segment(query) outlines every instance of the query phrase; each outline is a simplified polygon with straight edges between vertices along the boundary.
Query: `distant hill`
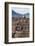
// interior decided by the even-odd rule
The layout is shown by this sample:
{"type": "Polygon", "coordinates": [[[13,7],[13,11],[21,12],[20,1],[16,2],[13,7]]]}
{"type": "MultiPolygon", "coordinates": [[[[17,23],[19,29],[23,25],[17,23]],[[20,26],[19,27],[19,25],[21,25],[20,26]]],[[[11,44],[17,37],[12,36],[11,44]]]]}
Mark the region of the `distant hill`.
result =
{"type": "Polygon", "coordinates": [[[25,14],[18,13],[13,10],[12,11],[12,16],[15,17],[19,17],[17,18],[22,17],[23,17],[23,16],[27,18],[29,18],[29,13],[25,13],[25,14]]]}

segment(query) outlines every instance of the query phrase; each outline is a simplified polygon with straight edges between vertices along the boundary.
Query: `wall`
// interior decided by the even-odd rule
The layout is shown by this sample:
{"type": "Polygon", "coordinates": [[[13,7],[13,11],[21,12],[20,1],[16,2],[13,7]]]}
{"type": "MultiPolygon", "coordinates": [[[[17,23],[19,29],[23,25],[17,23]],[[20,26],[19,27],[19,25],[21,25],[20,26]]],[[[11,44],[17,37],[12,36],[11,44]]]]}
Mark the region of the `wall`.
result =
{"type": "MultiPolygon", "coordinates": [[[[8,1],[8,2],[10,1],[10,2],[13,1],[13,2],[26,2],[26,3],[34,3],[35,4],[35,0],[2,0],[0,1],[0,46],[35,46],[35,42],[33,43],[12,44],[10,45],[9,43],[8,45],[4,44],[4,18],[5,16],[4,16],[5,11],[4,11],[4,3],[5,1],[8,1]]],[[[35,5],[34,5],[34,12],[35,12],[35,5]]],[[[35,31],[34,31],[34,35],[35,35],[35,31]]],[[[35,16],[34,16],[34,19],[35,19],[35,16]]],[[[35,20],[34,20],[34,23],[35,23],[35,20]]],[[[34,36],[34,39],[35,39],[35,36],[34,36]]],[[[35,13],[34,14],[35,15],[35,13]]],[[[34,25],[35,26],[35,24],[34,25]]],[[[34,29],[35,30],[35,28],[34,29]]],[[[35,41],[35,40],[34,41],[35,41]]]]}

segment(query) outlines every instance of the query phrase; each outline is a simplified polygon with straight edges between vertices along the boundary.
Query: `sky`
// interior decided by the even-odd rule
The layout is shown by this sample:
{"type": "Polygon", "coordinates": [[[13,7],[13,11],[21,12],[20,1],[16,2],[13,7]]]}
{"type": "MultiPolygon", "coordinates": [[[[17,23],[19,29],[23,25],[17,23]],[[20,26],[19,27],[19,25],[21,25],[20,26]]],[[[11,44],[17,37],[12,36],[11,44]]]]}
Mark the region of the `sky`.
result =
{"type": "Polygon", "coordinates": [[[19,13],[24,14],[29,13],[29,18],[32,18],[32,14],[33,14],[32,8],[26,8],[16,7],[12,7],[12,11],[13,10],[18,13],[21,14],[19,13]]]}
{"type": "Polygon", "coordinates": [[[15,12],[23,14],[31,12],[30,11],[30,9],[28,8],[22,8],[14,7],[12,8],[15,12]]]}
{"type": "MultiPolygon", "coordinates": [[[[25,15],[23,14],[30,13],[30,9],[28,8],[22,8],[14,7],[12,8],[14,12],[15,11],[17,13],[21,14],[25,15]]],[[[29,16],[30,15],[26,15],[27,19],[29,16]]],[[[23,16],[23,17],[24,17],[25,16],[23,16]]]]}

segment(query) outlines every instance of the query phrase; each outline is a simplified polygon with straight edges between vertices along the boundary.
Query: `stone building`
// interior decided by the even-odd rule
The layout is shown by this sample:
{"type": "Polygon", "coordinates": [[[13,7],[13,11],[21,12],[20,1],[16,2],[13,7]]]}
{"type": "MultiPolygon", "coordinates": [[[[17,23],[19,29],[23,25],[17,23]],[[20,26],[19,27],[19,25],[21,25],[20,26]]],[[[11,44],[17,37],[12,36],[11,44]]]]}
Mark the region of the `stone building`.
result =
{"type": "Polygon", "coordinates": [[[11,26],[13,26],[12,29],[12,33],[16,33],[14,35],[15,38],[24,37],[29,37],[29,18],[20,18],[22,19],[18,19],[18,21],[15,21],[13,25],[11,26]]]}

